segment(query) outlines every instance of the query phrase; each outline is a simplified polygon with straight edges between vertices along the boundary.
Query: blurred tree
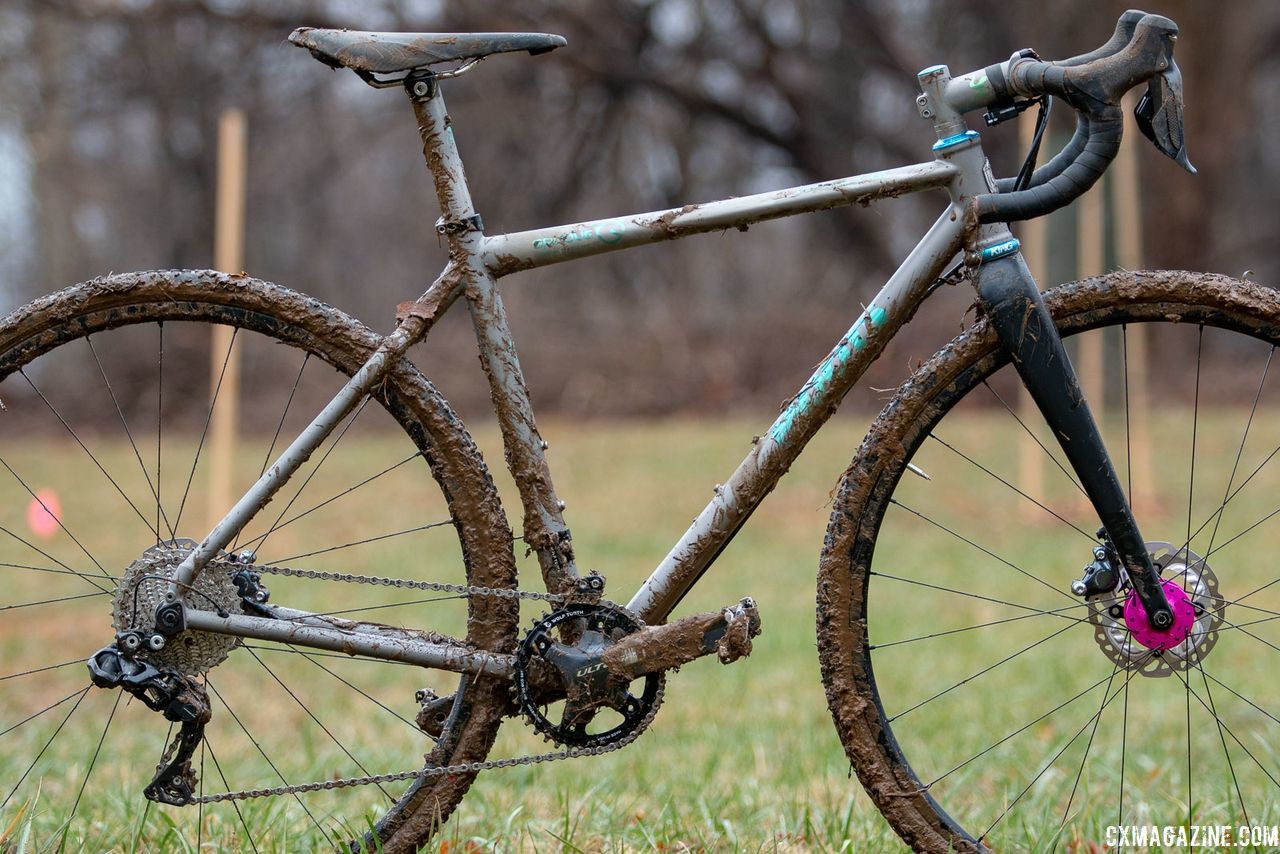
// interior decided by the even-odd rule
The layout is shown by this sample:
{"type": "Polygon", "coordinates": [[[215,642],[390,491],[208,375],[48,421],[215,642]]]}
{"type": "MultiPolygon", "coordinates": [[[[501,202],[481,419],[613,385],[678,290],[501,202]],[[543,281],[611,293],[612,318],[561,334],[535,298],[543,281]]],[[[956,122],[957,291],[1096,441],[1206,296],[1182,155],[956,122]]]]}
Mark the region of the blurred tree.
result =
{"type": "MultiPolygon", "coordinates": [[[[914,111],[915,70],[941,60],[957,71],[989,64],[1026,45],[1049,57],[1079,53],[1105,41],[1124,3],[998,4],[990,0],[528,0],[522,3],[365,0],[359,4],[295,0],[9,0],[0,10],[0,177],[11,184],[0,196],[1,250],[0,296],[11,303],[108,270],[210,264],[215,116],[229,103],[248,110],[251,142],[248,261],[251,272],[318,295],[386,330],[394,303],[420,292],[444,260],[433,231],[432,195],[407,107],[395,92],[373,92],[348,73],[329,73],[283,41],[295,24],[434,31],[520,29],[563,32],[571,46],[544,58],[500,57],[446,90],[477,201],[492,232],[737,195],[927,159],[930,136],[914,111]]],[[[656,412],[777,402],[799,384],[937,212],[940,199],[912,197],[865,210],[855,208],[642,250],[517,277],[504,289],[539,408],[592,413],[656,412]]],[[[1149,263],[1280,276],[1272,245],[1280,223],[1269,202],[1280,175],[1272,114],[1280,7],[1257,0],[1222,5],[1168,0],[1164,8],[1184,29],[1177,53],[1187,86],[1190,152],[1202,173],[1193,179],[1144,145],[1149,263]]],[[[462,315],[447,318],[418,357],[465,411],[486,401],[462,315]]],[[[895,347],[869,384],[890,387],[903,377],[903,361],[923,357],[953,332],[970,295],[959,290],[927,307],[910,338],[895,347]]],[[[985,135],[998,173],[1016,168],[1013,133],[1000,128],[985,135]]]]}

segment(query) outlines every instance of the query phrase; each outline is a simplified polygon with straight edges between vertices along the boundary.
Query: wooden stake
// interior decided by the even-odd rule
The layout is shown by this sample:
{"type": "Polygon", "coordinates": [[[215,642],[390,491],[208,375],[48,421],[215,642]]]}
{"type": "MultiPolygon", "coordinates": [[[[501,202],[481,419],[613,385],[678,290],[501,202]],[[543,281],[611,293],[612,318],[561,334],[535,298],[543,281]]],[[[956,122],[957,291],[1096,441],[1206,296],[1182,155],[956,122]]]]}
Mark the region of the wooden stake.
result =
{"type": "MultiPolygon", "coordinates": [[[[1047,227],[1044,217],[1022,222],[1019,227],[1023,237],[1021,253],[1033,277],[1043,288],[1048,276],[1047,227]]],[[[1020,431],[1018,456],[1019,482],[1026,493],[1040,501],[1046,500],[1044,488],[1044,453],[1031,437],[1020,431]]],[[[1020,385],[1017,407],[1019,417],[1028,428],[1034,430],[1042,420],[1036,405],[1025,388],[1020,385]]],[[[1019,129],[1021,146],[1029,150],[1033,138],[1036,119],[1033,111],[1027,111],[1021,116],[1019,129]]],[[[1030,501],[1019,501],[1020,513],[1025,523],[1042,523],[1045,514],[1030,501]]]]}
{"type": "MultiPolygon", "coordinates": [[[[232,473],[237,442],[240,381],[238,346],[233,346],[235,332],[231,326],[214,326],[211,345],[211,366],[210,395],[218,390],[210,424],[210,449],[209,522],[210,528],[221,519],[232,503],[232,473]]],[[[247,140],[245,115],[240,109],[227,109],[220,116],[218,128],[218,153],[214,261],[215,268],[225,273],[239,273],[244,265],[244,252],[247,140]]]]}

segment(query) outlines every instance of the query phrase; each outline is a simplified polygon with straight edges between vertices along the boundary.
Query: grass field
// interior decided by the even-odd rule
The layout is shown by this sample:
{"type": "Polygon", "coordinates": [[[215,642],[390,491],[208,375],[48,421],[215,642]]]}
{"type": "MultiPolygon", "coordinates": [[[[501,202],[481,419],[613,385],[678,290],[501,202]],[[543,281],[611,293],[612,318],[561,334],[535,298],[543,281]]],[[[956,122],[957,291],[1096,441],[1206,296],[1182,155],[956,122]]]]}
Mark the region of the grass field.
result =
{"type": "MultiPolygon", "coordinates": [[[[705,658],[669,676],[663,710],[639,742],[611,756],[483,774],[449,825],[439,850],[595,850],[893,851],[901,846],[851,775],[825,703],[814,644],[814,578],[834,486],[861,438],[865,421],[839,418],[823,433],[681,608],[689,614],[755,596],[765,625],[751,657],[727,668],[705,658]]],[[[0,850],[246,850],[246,830],[262,851],[310,850],[324,842],[298,804],[281,798],[205,810],[148,807],[140,795],[166,734],[157,715],[94,690],[0,812],[0,850]],[[75,822],[62,834],[68,803],[76,801],[75,822]]],[[[624,602],[744,454],[760,425],[747,422],[571,425],[553,422],[542,426],[582,568],[607,575],[611,597],[624,602]]],[[[1273,623],[1252,630],[1260,638],[1219,677],[1266,712],[1235,702],[1226,734],[1199,705],[1202,698],[1234,699],[1223,690],[1174,682],[1167,732],[1137,714],[1128,723],[1161,744],[1193,742],[1194,765],[1148,763],[1134,742],[1128,768],[1136,791],[1127,816],[1160,824],[1185,822],[1188,785],[1196,823],[1276,823],[1280,805],[1275,784],[1277,689],[1271,667],[1277,639],[1273,623]]],[[[337,719],[336,734],[372,772],[411,768],[426,743],[408,728],[370,707],[297,655],[277,669],[274,685],[243,649],[211,674],[222,701],[243,719],[243,731],[221,718],[227,740],[211,746],[227,772],[265,773],[254,744],[267,748],[291,781],[339,776],[355,771],[312,724],[311,714],[337,719]],[[283,686],[303,694],[309,713],[283,686]]],[[[924,750],[944,769],[950,744],[960,758],[1036,716],[1026,711],[1070,681],[1115,673],[1083,626],[1066,635],[1075,641],[1028,666],[914,718],[903,748],[924,750]]],[[[905,497],[942,508],[944,522],[984,532],[1003,554],[1019,553],[1066,583],[1091,555],[1075,531],[1022,506],[997,476],[977,475],[935,447],[916,457],[933,480],[907,483],[905,497]]],[[[993,579],[992,563],[952,537],[926,528],[884,541],[880,567],[938,563],[960,567],[954,581],[989,595],[958,609],[919,587],[873,598],[873,637],[911,638],[1009,615],[997,601],[1033,601],[1031,581],[993,579]]],[[[1002,850],[1090,848],[1116,811],[1104,798],[1118,783],[1083,760],[1115,749],[1116,712],[1099,713],[1097,744],[1073,741],[994,839],[1002,850]],[[1073,819],[1058,836],[1064,802],[1073,819]]],[[[110,483],[87,469],[77,450],[46,436],[4,443],[4,455],[32,487],[57,484],[66,526],[116,556],[110,575],[138,554],[120,519],[94,510],[121,504],[110,483]]],[[[81,660],[110,639],[107,596],[0,614],[0,645],[6,675],[37,664],[81,660]]],[[[1030,619],[993,646],[962,633],[908,648],[879,675],[899,709],[966,675],[976,674],[1039,635],[1030,619]]],[[[1012,797],[1091,712],[1034,726],[990,757],[1009,778],[955,776],[950,791],[984,815],[1012,797]]],[[[32,726],[0,733],[0,777],[13,785],[75,699],[84,669],[67,665],[40,690],[0,700],[0,730],[20,720],[18,711],[72,698],[32,726]]],[[[406,480],[386,504],[347,497],[309,516],[313,531],[349,539],[421,524],[425,491],[406,480]]],[[[429,531],[367,546],[355,566],[323,555],[293,563],[327,569],[456,581],[421,545],[429,531]]],[[[325,659],[323,664],[413,718],[412,690],[428,683],[444,694],[451,682],[401,668],[325,659]]],[[[1240,434],[1203,417],[1193,515],[1200,520],[1221,499],[1240,434]]],[[[374,435],[353,438],[309,489],[318,500],[402,454],[374,435]]],[[[978,412],[953,436],[996,473],[1016,471],[1017,426],[978,412]]],[[[307,796],[302,803],[328,832],[339,814],[357,827],[380,794],[369,788],[307,796]]],[[[1223,539],[1270,512],[1280,468],[1263,468],[1222,523],[1223,539]]],[[[1175,539],[1186,523],[1185,487],[1176,499],[1144,508],[1144,530],[1150,539],[1175,539]]],[[[1158,485],[1181,478],[1189,431],[1170,418],[1155,462],[1158,485]]],[[[1268,559],[1235,569],[1245,580],[1273,578],[1278,534],[1265,525],[1240,542],[1268,559]]],[[[282,579],[272,585],[273,601],[332,610],[334,598],[282,579]]],[[[1066,481],[1047,465],[1045,504],[1088,525],[1066,481]]],[[[1244,455],[1250,471],[1280,439],[1280,418],[1256,422],[1244,455]]],[[[546,749],[520,723],[504,726],[493,757],[521,755],[546,749]]],[[[127,442],[90,444],[109,472],[138,468],[127,442]]],[[[81,568],[83,557],[62,531],[31,546],[81,568]]],[[[308,537],[285,529],[263,561],[310,552],[308,537]]],[[[27,494],[9,483],[3,525],[21,533],[27,494]]],[[[446,601],[430,610],[432,627],[460,631],[461,607],[446,601]]],[[[10,603],[47,597],[44,576],[10,585],[10,603]]],[[[173,442],[172,489],[180,492],[191,447],[173,442]]],[[[495,430],[481,426],[477,436],[491,466],[503,458],[495,430]]],[[[420,595],[403,594],[387,623],[421,614],[420,595]]],[[[244,467],[255,473],[266,439],[243,451],[244,467]]],[[[187,511],[200,528],[207,514],[197,490],[187,511]]],[[[358,607],[363,590],[338,589],[343,607],[358,607]]],[[[211,759],[199,754],[205,780],[220,790],[211,759]]],[[[1212,663],[1225,666],[1232,639],[1226,632],[1212,663]]],[[[2,559],[16,565],[38,562],[9,548],[2,559]]],[[[508,483],[498,479],[508,509],[519,506],[508,483]]],[[[138,475],[123,491],[146,494],[138,475]]],[[[522,583],[536,588],[536,572],[525,572],[522,583]]],[[[1257,611],[1277,606],[1259,595],[1257,611]]]]}

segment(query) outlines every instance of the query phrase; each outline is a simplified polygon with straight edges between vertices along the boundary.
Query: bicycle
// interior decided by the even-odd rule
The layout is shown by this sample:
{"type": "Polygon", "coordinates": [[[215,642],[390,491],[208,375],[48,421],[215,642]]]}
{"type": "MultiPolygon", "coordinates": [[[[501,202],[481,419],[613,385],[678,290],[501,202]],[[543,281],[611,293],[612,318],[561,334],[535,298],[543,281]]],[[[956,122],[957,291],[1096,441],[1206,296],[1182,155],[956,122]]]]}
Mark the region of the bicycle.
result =
{"type": "Polygon", "coordinates": [[[1173,21],[1131,10],[1103,47],[1065,62],[1043,62],[1032,51],[960,76],[939,65],[920,72],[917,109],[936,134],[932,160],[897,169],[670,210],[490,236],[472,203],[441,89],[494,53],[552,51],[566,42],[551,34],[385,34],[299,28],[289,40],[376,87],[403,87],[412,104],[442,212],[435,229],[448,248],[449,264],[419,299],[400,305],[395,329],[384,337],[314,299],[241,274],[166,271],[106,276],[34,301],[0,323],[0,372],[5,422],[53,443],[42,464],[64,472],[66,511],[6,457],[0,458],[35,518],[56,527],[69,558],[3,525],[10,575],[1,738],[8,737],[6,825],[42,818],[34,833],[65,843],[109,733],[137,753],[117,771],[131,795],[156,727],[110,728],[126,696],[163,715],[171,735],[144,793],[148,801],[190,807],[229,802],[254,846],[242,813],[268,796],[291,796],[328,843],[388,851],[414,850],[442,826],[480,771],[614,751],[638,738],[660,710],[666,672],[713,653],[725,664],[747,656],[762,623],[754,600],[666,621],[890,340],[938,286],[973,281],[982,316],[909,378],[874,422],[837,489],[818,574],[818,649],[830,709],[850,763],[874,803],[907,845],[930,851],[1057,845],[1070,833],[1096,834],[1101,825],[1201,819],[1208,798],[1242,819],[1268,819],[1274,807],[1245,796],[1277,780],[1253,751],[1275,687],[1252,682],[1275,610],[1243,601],[1272,588],[1265,560],[1208,560],[1271,518],[1217,541],[1235,496],[1268,478],[1272,451],[1248,476],[1240,463],[1254,424],[1280,331],[1280,298],[1266,287],[1206,274],[1121,272],[1053,289],[1042,298],[1007,225],[1066,206],[1096,182],[1116,155],[1122,130],[1121,95],[1146,82],[1138,123],[1157,148],[1187,168],[1173,21]],[[607,600],[602,576],[580,573],[495,282],[512,273],[618,250],[927,189],[948,192],[948,207],[625,607],[607,600]],[[1122,484],[1069,361],[1063,338],[1134,324],[1159,325],[1161,353],[1196,356],[1186,527],[1144,540],[1122,484]],[[195,332],[212,323],[233,326],[253,378],[280,371],[283,383],[260,393],[282,409],[266,452],[251,460],[252,485],[201,541],[186,538],[188,501],[224,373],[216,372],[209,416],[172,387],[195,332]],[[544,590],[518,587],[514,536],[475,443],[439,393],[404,355],[459,298],[466,299],[523,516],[522,545],[536,555],[544,590]],[[1221,502],[1193,529],[1202,354],[1224,347],[1262,372],[1244,425],[1221,502]],[[1018,425],[995,439],[1031,437],[1094,517],[1084,528],[1006,479],[1003,448],[991,464],[945,429],[1005,410],[1018,425]],[[995,181],[967,114],[982,110],[992,125],[1039,105],[1041,132],[1051,97],[1076,110],[1077,132],[1059,155],[1035,170],[1037,141],[1019,177],[995,181]],[[1010,514],[967,483],[980,471],[1056,520],[1027,555],[1011,559],[988,537],[1010,514]],[[342,739],[370,737],[371,716],[431,747],[421,768],[379,772],[403,751],[356,757],[342,739]],[[251,726],[269,726],[287,750],[313,737],[340,765],[317,765],[318,781],[288,782],[251,726]],[[412,533],[435,537],[411,558],[416,577],[361,575],[335,551],[367,545],[363,565],[404,565],[386,541],[412,533]],[[328,508],[377,480],[376,516],[409,528],[374,537],[328,508]],[[555,744],[543,753],[488,760],[500,723],[516,716],[555,744]],[[322,722],[294,691],[301,673],[349,691],[338,718],[322,722]],[[367,467],[329,500],[294,506],[329,458],[367,467]],[[235,661],[297,701],[286,715],[213,672],[235,661]],[[332,789],[377,823],[320,821],[302,798],[332,789]],[[1025,385],[1058,445],[1041,440],[998,390],[1025,385]],[[90,694],[109,698],[83,744],[58,739],[90,694]],[[76,505],[84,487],[105,476],[120,517],[76,505]],[[435,601],[426,630],[344,617],[383,607],[417,622],[435,601]],[[72,426],[81,411],[121,430],[109,448],[72,426]],[[322,447],[323,453],[277,516],[267,505],[322,447]],[[389,465],[367,466],[391,427],[406,444],[389,465]],[[947,655],[969,643],[991,663],[967,674],[947,655]],[[79,667],[104,628],[103,598],[111,600],[110,644],[87,656],[91,687],[79,667]],[[307,400],[328,401],[280,452],[307,400]],[[47,390],[68,375],[96,381],[71,397],[47,390]],[[1071,687],[1047,701],[1040,694],[1045,671],[1071,687]],[[213,725],[244,746],[215,753],[213,725]],[[228,766],[261,771],[256,781],[231,783],[228,766]],[[170,492],[176,453],[193,458],[178,468],[181,497],[170,492]],[[1005,750],[1016,742],[1038,753],[1030,765],[1005,750]],[[544,610],[521,631],[521,603],[544,610]],[[339,444],[377,418],[364,443],[339,444]],[[386,662],[373,687],[361,667],[386,662]],[[918,660],[901,654],[942,638],[918,660]],[[54,796],[70,811],[39,811],[54,796]]]}

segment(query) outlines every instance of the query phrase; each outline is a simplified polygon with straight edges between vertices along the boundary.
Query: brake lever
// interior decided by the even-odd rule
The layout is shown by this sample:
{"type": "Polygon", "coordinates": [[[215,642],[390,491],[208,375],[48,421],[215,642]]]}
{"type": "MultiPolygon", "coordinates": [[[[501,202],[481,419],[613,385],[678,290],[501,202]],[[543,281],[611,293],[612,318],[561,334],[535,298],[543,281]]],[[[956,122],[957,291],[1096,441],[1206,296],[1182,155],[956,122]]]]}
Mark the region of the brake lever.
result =
{"type": "Polygon", "coordinates": [[[1185,143],[1183,112],[1184,99],[1181,74],[1175,62],[1169,56],[1167,69],[1150,79],[1146,90],[1133,111],[1138,127],[1159,151],[1174,160],[1192,175],[1197,171],[1188,159],[1185,143]]]}

